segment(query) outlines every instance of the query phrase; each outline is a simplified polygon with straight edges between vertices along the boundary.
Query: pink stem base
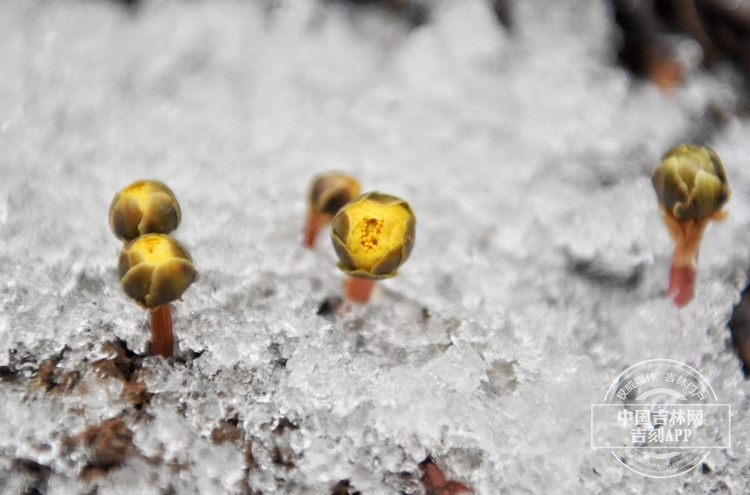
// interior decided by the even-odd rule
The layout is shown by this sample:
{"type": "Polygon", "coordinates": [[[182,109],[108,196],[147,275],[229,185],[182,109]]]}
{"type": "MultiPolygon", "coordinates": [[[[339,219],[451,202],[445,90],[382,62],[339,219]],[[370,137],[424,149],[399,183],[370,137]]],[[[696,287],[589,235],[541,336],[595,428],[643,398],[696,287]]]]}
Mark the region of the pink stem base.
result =
{"type": "Polygon", "coordinates": [[[151,354],[166,357],[172,356],[174,343],[171,310],[171,304],[165,304],[154,308],[149,309],[150,319],[150,326],[152,342],[151,347],[151,354]]]}
{"type": "Polygon", "coordinates": [[[353,277],[350,277],[343,282],[344,293],[347,299],[363,304],[369,301],[373,290],[375,286],[375,280],[362,279],[353,277]]]}
{"type": "Polygon", "coordinates": [[[672,259],[670,274],[668,294],[679,308],[686,305],[693,299],[696,279],[699,246],[703,235],[711,219],[718,218],[722,215],[720,211],[709,217],[693,219],[678,219],[669,211],[664,209],[663,218],[671,236],[675,242],[675,249],[672,259]]]}
{"type": "Polygon", "coordinates": [[[692,266],[675,266],[673,263],[670,272],[668,295],[673,298],[675,304],[680,307],[687,305],[694,298],[694,289],[696,277],[696,269],[692,266]]]}

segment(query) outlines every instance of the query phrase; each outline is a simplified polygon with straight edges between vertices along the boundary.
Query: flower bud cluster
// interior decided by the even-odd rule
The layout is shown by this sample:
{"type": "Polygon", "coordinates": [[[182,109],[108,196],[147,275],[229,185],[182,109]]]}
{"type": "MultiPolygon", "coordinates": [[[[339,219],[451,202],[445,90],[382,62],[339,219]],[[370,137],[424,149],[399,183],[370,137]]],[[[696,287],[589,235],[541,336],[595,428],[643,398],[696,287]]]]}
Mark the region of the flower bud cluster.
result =
{"type": "Polygon", "coordinates": [[[116,194],[109,209],[109,222],[115,236],[126,243],[119,257],[118,272],[124,292],[144,308],[155,308],[179,299],[197,277],[197,272],[186,249],[168,235],[179,225],[181,218],[180,208],[172,191],[163,183],[151,180],[134,182],[116,194]]]}

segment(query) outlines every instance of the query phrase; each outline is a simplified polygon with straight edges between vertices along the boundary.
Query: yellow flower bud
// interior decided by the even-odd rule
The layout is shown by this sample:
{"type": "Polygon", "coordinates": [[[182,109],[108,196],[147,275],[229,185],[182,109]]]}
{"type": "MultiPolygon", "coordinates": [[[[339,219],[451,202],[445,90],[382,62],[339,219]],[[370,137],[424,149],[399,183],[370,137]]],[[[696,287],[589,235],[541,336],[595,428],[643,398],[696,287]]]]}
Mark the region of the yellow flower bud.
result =
{"type": "Polygon", "coordinates": [[[118,269],[122,287],[125,293],[143,307],[153,308],[179,299],[192,282],[197,279],[197,273],[187,252],[180,244],[167,235],[161,234],[147,234],[136,239],[124,247],[120,255],[118,269]]]}
{"type": "Polygon", "coordinates": [[[721,161],[716,153],[709,148],[690,145],[680,145],[668,151],[652,176],[652,181],[660,202],[668,213],[681,220],[705,218],[719,212],[730,196],[726,173],[721,161]]]}
{"type": "Polygon", "coordinates": [[[330,173],[316,176],[312,181],[308,197],[309,208],[311,212],[333,216],[345,205],[360,194],[360,185],[353,177],[338,173],[330,173]]]}
{"type": "Polygon", "coordinates": [[[308,195],[308,217],[305,229],[304,245],[309,248],[313,247],[319,230],[324,226],[330,224],[335,214],[347,203],[359,195],[360,188],[359,184],[352,176],[336,173],[320,174],[313,178],[308,195]]]}
{"type": "Polygon", "coordinates": [[[414,245],[415,236],[416,218],[407,202],[399,198],[375,192],[371,192],[361,196],[343,207],[335,217],[332,226],[332,240],[334,248],[339,259],[338,268],[353,277],[373,280],[389,278],[397,275],[398,269],[408,258],[414,245]]]}
{"type": "Polygon", "coordinates": [[[118,238],[128,242],[142,235],[150,233],[160,233],[167,234],[176,229],[180,222],[181,214],[179,205],[172,191],[161,182],[152,180],[134,182],[115,195],[109,209],[109,222],[113,233],[118,238]]]}

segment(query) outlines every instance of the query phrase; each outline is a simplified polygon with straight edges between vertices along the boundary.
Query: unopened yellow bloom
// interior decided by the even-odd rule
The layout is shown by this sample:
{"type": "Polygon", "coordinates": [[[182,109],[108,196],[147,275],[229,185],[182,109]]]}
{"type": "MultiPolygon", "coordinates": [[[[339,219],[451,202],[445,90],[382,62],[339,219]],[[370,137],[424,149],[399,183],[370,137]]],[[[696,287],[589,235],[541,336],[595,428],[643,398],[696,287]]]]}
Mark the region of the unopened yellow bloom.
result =
{"type": "Polygon", "coordinates": [[[347,203],[358,196],[360,191],[360,185],[353,177],[338,173],[328,173],[315,176],[311,183],[308,195],[308,217],[305,229],[305,236],[304,245],[309,248],[313,248],[319,230],[324,226],[330,224],[338,211],[347,203]]]}
{"type": "Polygon", "coordinates": [[[186,250],[176,241],[164,234],[148,234],[135,239],[122,249],[119,260],[119,274],[124,292],[141,306],[152,308],[178,300],[197,277],[197,273],[186,250]]]}
{"type": "Polygon", "coordinates": [[[331,219],[346,203],[360,195],[360,184],[351,176],[339,173],[329,173],[316,176],[312,181],[308,197],[308,203],[310,211],[319,214],[330,215],[331,219]]]}
{"type": "Polygon", "coordinates": [[[414,245],[416,219],[407,202],[399,198],[375,192],[371,192],[359,197],[342,208],[333,220],[332,231],[332,242],[339,259],[338,268],[353,277],[376,280],[397,276],[398,269],[408,258],[414,245]]]}
{"type": "Polygon", "coordinates": [[[720,211],[731,195],[725,170],[717,154],[709,148],[690,145],[680,145],[668,151],[652,176],[652,181],[660,202],[668,213],[681,220],[706,218],[720,211]]]}
{"type": "Polygon", "coordinates": [[[153,180],[136,181],[116,194],[110,206],[109,213],[109,220],[110,226],[115,236],[127,242],[147,233],[162,233],[167,234],[176,229],[180,222],[181,214],[179,205],[172,191],[161,182],[153,180]]]}

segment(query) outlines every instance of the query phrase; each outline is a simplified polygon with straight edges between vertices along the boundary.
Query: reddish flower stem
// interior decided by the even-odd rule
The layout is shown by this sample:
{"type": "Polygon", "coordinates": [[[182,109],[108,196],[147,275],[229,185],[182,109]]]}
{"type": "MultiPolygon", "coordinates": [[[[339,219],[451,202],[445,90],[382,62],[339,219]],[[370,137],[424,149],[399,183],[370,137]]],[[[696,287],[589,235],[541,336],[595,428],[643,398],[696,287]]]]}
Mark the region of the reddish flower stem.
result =
{"type": "Polygon", "coordinates": [[[343,287],[346,298],[352,301],[364,304],[368,302],[375,286],[375,280],[364,279],[353,277],[348,277],[343,283],[343,287]]]}
{"type": "Polygon", "coordinates": [[[151,354],[164,357],[168,357],[172,355],[174,342],[171,309],[171,304],[164,304],[155,308],[149,308],[151,337],[152,341],[151,348],[151,354]]]}
{"type": "Polygon", "coordinates": [[[317,235],[320,229],[332,221],[332,216],[325,214],[312,212],[309,212],[307,222],[305,228],[304,246],[311,249],[315,244],[317,235]]]}
{"type": "Polygon", "coordinates": [[[675,250],[673,256],[669,282],[668,295],[673,298],[676,305],[682,307],[688,304],[693,299],[697,268],[697,261],[700,243],[704,232],[711,218],[705,218],[682,220],[676,218],[670,211],[665,211],[663,218],[671,236],[675,242],[675,250]]]}
{"type": "Polygon", "coordinates": [[[674,303],[679,307],[683,307],[689,303],[694,297],[694,290],[696,275],[696,269],[693,267],[677,266],[673,263],[670,272],[668,296],[673,297],[674,303]]]}

